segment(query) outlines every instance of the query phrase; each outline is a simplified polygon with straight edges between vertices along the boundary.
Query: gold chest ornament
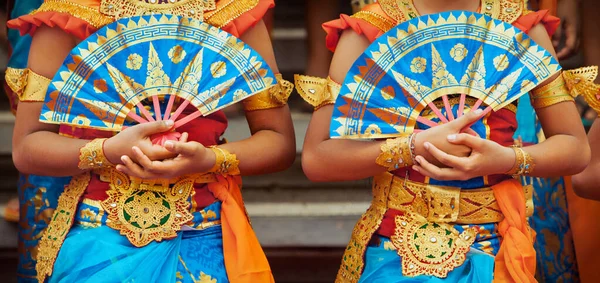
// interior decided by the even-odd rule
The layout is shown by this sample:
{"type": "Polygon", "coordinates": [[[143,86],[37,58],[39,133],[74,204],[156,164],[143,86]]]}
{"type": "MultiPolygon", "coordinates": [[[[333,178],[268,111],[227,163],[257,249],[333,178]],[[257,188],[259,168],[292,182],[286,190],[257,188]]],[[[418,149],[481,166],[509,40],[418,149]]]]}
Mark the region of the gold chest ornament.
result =
{"type": "Polygon", "coordinates": [[[216,0],[149,0],[145,1],[139,0],[101,0],[100,12],[108,16],[112,16],[116,20],[127,17],[164,13],[193,18],[202,21],[204,18],[204,12],[211,11],[216,9],[216,0]]]}

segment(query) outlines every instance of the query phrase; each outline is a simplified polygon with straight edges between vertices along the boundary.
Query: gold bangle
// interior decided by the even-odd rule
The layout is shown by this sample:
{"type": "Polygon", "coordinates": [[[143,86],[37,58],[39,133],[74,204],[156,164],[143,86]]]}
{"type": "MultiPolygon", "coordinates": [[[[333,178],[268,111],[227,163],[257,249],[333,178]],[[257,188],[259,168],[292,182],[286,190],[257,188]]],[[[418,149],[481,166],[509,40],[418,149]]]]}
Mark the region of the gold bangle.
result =
{"type": "Polygon", "coordinates": [[[104,138],[100,139],[95,139],[87,143],[82,147],[80,149],[78,169],[79,168],[83,170],[97,169],[109,167],[114,166],[106,157],[103,148],[104,142],[108,139],[104,138]]]}
{"type": "Polygon", "coordinates": [[[289,97],[295,86],[290,82],[284,79],[281,74],[276,74],[277,84],[267,90],[260,93],[254,95],[244,100],[243,101],[244,109],[247,111],[265,110],[266,109],[278,108],[286,105],[289,97]]]}
{"type": "Polygon", "coordinates": [[[563,102],[568,101],[574,101],[573,97],[570,93],[562,73],[552,81],[545,85],[533,90],[531,93],[532,106],[536,109],[547,107],[563,102]]]}
{"type": "Polygon", "coordinates": [[[212,146],[208,147],[215,153],[216,158],[214,167],[208,172],[219,174],[225,176],[236,175],[240,175],[239,164],[240,161],[237,159],[236,155],[231,153],[228,151],[217,146],[212,146]]]}
{"type": "Polygon", "coordinates": [[[530,175],[533,171],[535,167],[535,164],[532,156],[520,147],[514,146],[511,148],[514,150],[516,157],[515,163],[512,169],[507,172],[507,174],[516,177],[524,175],[530,175]]]}
{"type": "Polygon", "coordinates": [[[315,111],[324,106],[334,104],[342,86],[328,77],[327,79],[316,77],[301,75],[295,75],[295,82],[296,88],[301,97],[308,103],[313,106],[315,111]]]}
{"type": "Polygon", "coordinates": [[[381,152],[376,161],[377,164],[388,169],[388,171],[393,171],[398,169],[402,167],[407,167],[413,164],[412,156],[410,146],[410,137],[398,137],[400,138],[389,139],[384,142],[381,146],[381,152]]]}

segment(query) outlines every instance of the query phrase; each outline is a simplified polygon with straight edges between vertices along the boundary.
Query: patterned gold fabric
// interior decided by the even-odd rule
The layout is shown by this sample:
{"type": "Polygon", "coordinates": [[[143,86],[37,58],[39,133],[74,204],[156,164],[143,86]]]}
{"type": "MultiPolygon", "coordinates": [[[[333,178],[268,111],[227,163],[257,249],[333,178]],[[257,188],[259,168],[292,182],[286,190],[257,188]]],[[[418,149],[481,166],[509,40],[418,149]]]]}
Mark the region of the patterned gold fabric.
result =
{"type": "MultiPolygon", "coordinates": [[[[460,188],[435,186],[405,180],[390,173],[385,173],[374,177],[373,182],[373,199],[370,207],[355,226],[349,243],[343,257],[342,264],[335,282],[339,283],[358,282],[364,267],[363,255],[372,236],[379,227],[387,210],[394,209],[406,213],[412,213],[420,216],[422,221],[434,223],[463,224],[478,224],[498,222],[504,219],[491,188],[484,188],[473,190],[461,190],[460,188]]],[[[526,215],[530,217],[533,213],[533,191],[531,186],[524,186],[526,201],[526,215]]]]}
{"type": "Polygon", "coordinates": [[[129,17],[138,16],[154,13],[162,13],[188,17],[200,20],[204,20],[204,12],[214,10],[216,7],[216,0],[182,0],[166,1],[161,3],[157,0],[142,1],[138,0],[101,0],[100,11],[105,15],[113,17],[116,20],[129,17]]]}
{"type": "Polygon", "coordinates": [[[78,165],[78,168],[85,170],[101,168],[105,167],[114,166],[108,160],[104,154],[103,146],[106,139],[94,139],[83,146],[80,150],[79,157],[80,161],[78,165]]]}
{"type": "Polygon", "coordinates": [[[269,89],[243,100],[244,109],[247,111],[265,110],[267,109],[278,108],[286,105],[289,97],[295,86],[290,82],[283,79],[281,74],[276,74],[277,84],[269,89]]]}
{"type": "Polygon", "coordinates": [[[7,84],[15,94],[17,94],[19,101],[34,102],[42,102],[45,100],[46,92],[52,80],[36,73],[29,69],[18,69],[8,68],[5,77],[7,84]]]}
{"type": "Polygon", "coordinates": [[[384,31],[384,32],[389,30],[395,26],[395,23],[380,15],[371,11],[360,11],[350,16],[354,18],[363,20],[368,22],[379,29],[379,30],[384,31]]]}
{"type": "Polygon", "coordinates": [[[56,12],[69,14],[87,22],[87,23],[96,28],[100,28],[114,21],[113,18],[102,14],[96,9],[66,0],[46,0],[39,8],[31,13],[34,14],[40,12],[56,12]]]}
{"type": "Polygon", "coordinates": [[[316,77],[301,75],[295,75],[295,85],[298,92],[303,99],[317,110],[324,106],[334,104],[340,90],[341,85],[328,77],[327,79],[316,77]]]}
{"type": "Polygon", "coordinates": [[[249,11],[258,5],[259,0],[219,0],[219,2],[216,9],[212,11],[207,12],[204,16],[206,22],[212,25],[220,28],[228,24],[243,14],[249,11]]]}
{"type": "Polygon", "coordinates": [[[569,89],[571,96],[575,97],[581,95],[584,97],[587,102],[596,112],[600,113],[600,101],[599,97],[600,93],[600,85],[594,83],[598,74],[598,66],[587,67],[564,71],[563,76],[568,89],[569,89]]]}
{"type": "Polygon", "coordinates": [[[562,102],[570,101],[574,101],[565,82],[563,75],[559,75],[559,76],[549,83],[534,90],[531,93],[532,106],[537,109],[548,107],[562,102]]]}

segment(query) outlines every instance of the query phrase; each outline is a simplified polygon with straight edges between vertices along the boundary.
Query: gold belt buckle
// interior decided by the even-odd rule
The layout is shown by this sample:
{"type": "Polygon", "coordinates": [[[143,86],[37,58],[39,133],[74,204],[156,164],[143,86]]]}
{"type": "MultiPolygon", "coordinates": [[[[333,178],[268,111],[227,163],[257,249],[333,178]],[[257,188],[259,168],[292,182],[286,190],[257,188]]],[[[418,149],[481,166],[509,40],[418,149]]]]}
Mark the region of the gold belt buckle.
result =
{"type": "Polygon", "coordinates": [[[446,187],[430,185],[427,185],[424,190],[421,190],[421,197],[427,211],[422,211],[421,214],[426,217],[428,221],[445,223],[456,222],[459,215],[459,206],[461,190],[460,188],[452,187],[446,187]]]}

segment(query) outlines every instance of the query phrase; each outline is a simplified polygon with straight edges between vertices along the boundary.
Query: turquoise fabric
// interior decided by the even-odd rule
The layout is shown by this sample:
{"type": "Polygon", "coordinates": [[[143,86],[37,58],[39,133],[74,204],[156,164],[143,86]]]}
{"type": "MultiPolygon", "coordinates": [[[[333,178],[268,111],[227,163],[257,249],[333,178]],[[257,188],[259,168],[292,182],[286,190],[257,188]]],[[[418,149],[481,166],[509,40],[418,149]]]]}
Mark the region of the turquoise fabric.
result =
{"type": "Polygon", "coordinates": [[[386,249],[391,243],[389,239],[384,237],[380,237],[380,244],[367,247],[365,255],[365,267],[359,283],[389,283],[422,282],[434,283],[451,282],[468,283],[483,282],[487,283],[491,282],[493,278],[494,260],[493,256],[473,248],[467,254],[467,258],[465,263],[451,271],[446,278],[439,278],[432,276],[425,276],[407,277],[402,275],[401,268],[401,258],[395,249],[386,249]]]}
{"type": "MultiPolygon", "coordinates": [[[[98,207],[84,204],[79,207],[76,219],[76,224],[70,231],[66,238],[55,263],[53,274],[49,279],[48,283],[69,282],[85,282],[90,283],[99,282],[179,282],[183,283],[194,282],[213,282],[224,283],[228,282],[224,263],[221,226],[217,225],[201,230],[190,230],[179,232],[176,238],[159,242],[153,242],[141,248],[131,245],[129,241],[117,231],[105,225],[106,221],[106,213],[99,213],[98,207]]],[[[199,212],[195,212],[192,227],[206,221],[220,220],[221,202],[216,202],[199,212]]]]}

